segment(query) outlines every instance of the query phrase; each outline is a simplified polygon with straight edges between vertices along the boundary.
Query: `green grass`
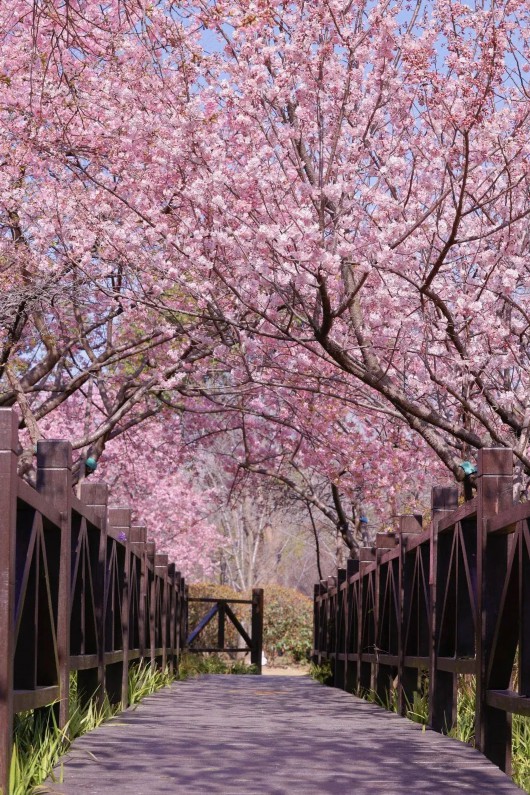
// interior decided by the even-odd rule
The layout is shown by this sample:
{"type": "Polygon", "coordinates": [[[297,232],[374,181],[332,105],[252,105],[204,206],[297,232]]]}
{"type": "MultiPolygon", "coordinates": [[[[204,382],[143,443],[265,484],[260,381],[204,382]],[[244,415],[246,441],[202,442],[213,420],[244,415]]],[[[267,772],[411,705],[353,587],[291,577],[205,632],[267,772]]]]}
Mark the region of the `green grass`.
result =
{"type": "MultiPolygon", "coordinates": [[[[422,683],[422,691],[414,691],[412,701],[406,700],[406,717],[410,720],[426,726],[428,718],[428,692],[425,688],[425,683],[422,683]]],[[[398,713],[398,696],[396,687],[393,687],[386,691],[385,696],[381,697],[376,691],[371,689],[357,688],[355,695],[394,713],[398,713]]]]}
{"type": "Polygon", "coordinates": [[[459,676],[458,680],[457,697],[457,724],[448,733],[450,736],[474,747],[475,742],[475,707],[476,689],[474,676],[459,676]]]}
{"type": "MultiPolygon", "coordinates": [[[[54,707],[16,714],[14,724],[14,741],[10,772],[9,795],[37,795],[48,790],[40,786],[48,777],[60,782],[62,778],[62,768],[59,761],[74,740],[116,715],[121,710],[120,705],[111,705],[106,697],[101,705],[94,699],[83,705],[77,689],[77,676],[73,674],[70,681],[70,718],[67,726],[62,729],[58,728],[54,707]],[[59,762],[59,772],[53,773],[59,762]]],[[[178,673],[173,674],[167,669],[152,668],[149,663],[129,666],[128,696],[130,705],[134,707],[145,697],[175,681],[203,674],[219,673],[226,674],[257,674],[256,666],[250,666],[241,661],[229,662],[216,655],[204,656],[196,654],[186,654],[181,657],[178,673]]]]}
{"type": "Polygon", "coordinates": [[[190,653],[182,655],[179,665],[178,679],[181,680],[205,674],[256,674],[257,670],[256,666],[248,665],[242,660],[236,661],[228,661],[216,654],[205,655],[190,653]]]}
{"type": "MultiPolygon", "coordinates": [[[[512,722],[512,775],[514,782],[526,792],[530,794],[530,718],[519,715],[513,715],[512,722]]],[[[475,739],[474,733],[475,705],[476,694],[474,677],[459,677],[458,688],[457,717],[457,726],[451,731],[450,735],[473,746],[475,739]]]]}
{"type": "Polygon", "coordinates": [[[406,717],[411,720],[424,726],[426,726],[428,722],[428,690],[425,682],[422,682],[422,691],[414,691],[412,702],[406,699],[406,717]]]}
{"type": "MultiPolygon", "coordinates": [[[[519,715],[513,715],[512,724],[512,777],[515,783],[526,792],[530,794],[530,718],[519,715]]],[[[458,680],[457,713],[457,723],[448,735],[474,747],[475,739],[475,703],[476,697],[475,676],[460,676],[458,680]]],[[[414,692],[412,702],[407,703],[406,715],[410,719],[423,725],[428,725],[428,678],[422,675],[420,690],[414,692]]],[[[384,701],[372,690],[358,690],[355,694],[392,712],[397,712],[397,689],[392,687],[384,701]]],[[[311,664],[310,675],[323,684],[332,684],[332,671],[329,662],[319,666],[311,664]]]]}
{"type": "Polygon", "coordinates": [[[330,663],[327,661],[319,665],[312,662],[310,665],[309,673],[312,678],[324,685],[331,685],[333,682],[333,677],[330,663]]]}
{"type": "Polygon", "coordinates": [[[15,740],[13,748],[10,771],[9,788],[10,795],[25,795],[29,792],[35,791],[34,787],[46,779],[59,757],[68,746],[68,738],[66,731],[62,731],[57,727],[53,710],[49,710],[47,715],[41,711],[37,713],[29,712],[17,716],[15,723],[15,740]]]}
{"type": "MultiPolygon", "coordinates": [[[[115,715],[120,711],[120,705],[111,705],[106,697],[102,705],[93,700],[83,706],[77,689],[77,676],[73,674],[70,681],[70,718],[66,727],[62,729],[58,728],[54,707],[50,707],[17,714],[14,721],[14,743],[10,770],[9,795],[27,795],[31,793],[35,795],[46,790],[39,786],[48,776],[54,778],[54,770],[61,756],[66,752],[73,741],[115,715]]],[[[162,687],[169,685],[175,678],[168,670],[152,669],[149,663],[129,667],[129,701],[132,706],[138,704],[141,699],[162,687]]],[[[59,782],[62,777],[61,768],[58,775],[59,782]]]]}
{"type": "Polygon", "coordinates": [[[530,793],[530,719],[526,717],[514,714],[512,726],[512,754],[513,778],[515,783],[528,793],[530,793]]]}
{"type": "Polygon", "coordinates": [[[152,668],[149,663],[133,666],[129,669],[128,692],[128,699],[131,706],[137,705],[143,698],[164,687],[168,686],[178,678],[177,674],[171,672],[167,666],[165,669],[156,668],[152,668]]]}

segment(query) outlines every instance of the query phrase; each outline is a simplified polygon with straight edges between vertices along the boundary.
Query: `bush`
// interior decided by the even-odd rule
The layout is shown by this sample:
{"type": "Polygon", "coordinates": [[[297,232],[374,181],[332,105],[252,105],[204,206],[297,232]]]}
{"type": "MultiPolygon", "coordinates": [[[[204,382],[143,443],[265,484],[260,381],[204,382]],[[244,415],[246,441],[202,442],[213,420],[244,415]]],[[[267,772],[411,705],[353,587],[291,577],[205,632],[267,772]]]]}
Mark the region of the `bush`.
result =
{"type": "Polygon", "coordinates": [[[267,657],[273,660],[278,656],[284,656],[289,660],[299,662],[308,660],[311,652],[313,629],[313,605],[311,599],[294,589],[275,585],[265,586],[264,633],[264,647],[267,657]]]}
{"type": "MultiPolygon", "coordinates": [[[[311,652],[313,612],[311,600],[296,590],[276,585],[264,586],[264,635],[263,639],[264,651],[269,661],[281,656],[286,662],[293,661],[298,662],[307,660],[311,652]]],[[[250,592],[240,593],[227,586],[198,584],[190,586],[190,597],[216,597],[230,599],[252,598],[250,592]]],[[[215,616],[209,625],[202,631],[194,645],[198,647],[217,647],[217,620],[215,616]]],[[[189,626],[191,631],[208,611],[212,605],[191,602],[189,606],[189,626]]],[[[233,611],[249,632],[250,629],[251,605],[231,605],[233,611]]],[[[225,645],[235,648],[238,644],[238,634],[228,618],[225,623],[225,645]]]]}
{"type": "Polygon", "coordinates": [[[309,673],[312,678],[324,685],[333,685],[333,675],[330,663],[326,661],[321,664],[311,663],[309,673]]]}
{"type": "Polygon", "coordinates": [[[204,674],[234,674],[239,675],[254,674],[258,673],[256,667],[252,665],[247,665],[241,660],[228,662],[216,654],[206,655],[188,653],[182,655],[179,665],[178,679],[181,680],[197,677],[204,674]]]}

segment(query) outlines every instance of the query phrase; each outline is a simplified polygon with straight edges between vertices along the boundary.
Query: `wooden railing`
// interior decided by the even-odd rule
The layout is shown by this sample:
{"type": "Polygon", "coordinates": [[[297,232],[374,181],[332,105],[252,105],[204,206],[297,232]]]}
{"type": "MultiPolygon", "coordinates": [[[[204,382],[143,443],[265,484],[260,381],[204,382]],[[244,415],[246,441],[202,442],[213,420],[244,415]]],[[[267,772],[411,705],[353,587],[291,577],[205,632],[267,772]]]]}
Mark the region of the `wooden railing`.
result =
{"type": "Polygon", "coordinates": [[[35,490],[17,475],[17,415],[10,409],[0,409],[0,791],[6,793],[12,742],[13,716],[16,712],[39,708],[55,703],[60,726],[67,723],[70,671],[77,671],[79,693],[86,699],[94,696],[127,706],[128,666],[134,661],[149,660],[156,665],[176,667],[185,636],[187,605],[187,585],[167,556],[156,552],[155,543],[146,540],[146,527],[132,526],[130,508],[108,507],[108,490],[106,484],[86,482],[82,487],[80,500],[72,490],[72,453],[70,444],[62,441],[42,441],[37,444],[37,481],[35,490]]]}
{"type": "Polygon", "coordinates": [[[397,682],[398,710],[404,715],[419,685],[419,675],[428,676],[429,725],[436,730],[447,733],[456,723],[457,675],[464,674],[476,676],[476,746],[505,772],[511,769],[511,713],[530,715],[530,503],[513,505],[512,451],[493,447],[479,452],[476,497],[458,507],[457,488],[434,488],[432,494],[432,522],[424,530],[421,515],[401,516],[396,532],[377,535],[375,547],[361,548],[358,560],[349,560],[346,568],[314,587],[314,662],[330,661],[335,685],[353,692],[374,691],[382,704],[387,704],[390,688],[397,682]],[[516,693],[513,688],[516,655],[518,659],[516,693]]]}
{"type": "Polygon", "coordinates": [[[200,603],[211,606],[189,633],[186,642],[187,651],[199,653],[250,653],[250,663],[256,667],[258,674],[262,669],[263,631],[263,618],[264,600],[263,589],[252,589],[252,599],[231,599],[212,597],[189,597],[188,602],[193,603],[200,603]],[[198,638],[214,618],[217,617],[216,645],[209,644],[201,646],[196,645],[198,638]],[[250,634],[230,605],[251,605],[250,626],[250,634]],[[227,618],[235,630],[237,637],[243,641],[244,646],[227,645],[226,638],[226,622],[227,618]]]}

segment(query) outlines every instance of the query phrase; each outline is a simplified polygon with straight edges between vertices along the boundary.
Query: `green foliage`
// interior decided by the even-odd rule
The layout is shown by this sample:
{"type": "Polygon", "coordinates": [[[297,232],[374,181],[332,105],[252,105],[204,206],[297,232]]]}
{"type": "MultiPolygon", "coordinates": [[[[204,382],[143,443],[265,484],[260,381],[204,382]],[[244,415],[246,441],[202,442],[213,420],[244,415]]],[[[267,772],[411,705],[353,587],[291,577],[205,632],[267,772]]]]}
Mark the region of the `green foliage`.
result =
{"type": "MultiPolygon", "coordinates": [[[[277,657],[284,657],[286,661],[302,662],[308,659],[311,651],[312,637],[313,607],[311,599],[293,589],[275,585],[264,586],[264,625],[263,646],[267,658],[272,661],[277,657]]],[[[195,584],[190,587],[190,597],[216,597],[228,599],[251,599],[251,592],[242,593],[225,586],[206,584],[195,584]]],[[[215,616],[208,626],[202,631],[197,640],[196,646],[217,647],[217,620],[215,616]]],[[[212,606],[211,602],[203,604],[191,602],[189,606],[189,626],[192,630],[212,606]]],[[[250,629],[251,606],[235,604],[230,606],[247,631],[250,629]]],[[[225,641],[228,646],[237,647],[239,635],[228,618],[225,623],[225,641]]]]}
{"type": "MultiPolygon", "coordinates": [[[[412,702],[406,698],[405,705],[405,714],[407,718],[422,725],[426,725],[428,721],[428,678],[422,673],[419,689],[413,692],[412,702]]],[[[398,692],[396,686],[391,686],[386,692],[383,698],[374,690],[365,690],[358,688],[356,695],[359,697],[376,704],[391,712],[398,713],[398,692]]]]}
{"type": "Polygon", "coordinates": [[[512,743],[512,760],[513,776],[514,782],[526,792],[530,794],[530,718],[519,715],[514,715],[512,725],[513,738],[512,743]]]}
{"type": "MultiPolygon", "coordinates": [[[[425,673],[421,673],[419,689],[413,692],[412,703],[406,698],[406,717],[411,720],[425,726],[428,722],[429,704],[428,696],[429,690],[429,680],[425,673]]],[[[397,693],[396,695],[396,705],[397,703],[397,693]]]]}
{"type": "Polygon", "coordinates": [[[326,661],[321,664],[311,663],[309,671],[309,675],[314,679],[324,685],[331,685],[333,681],[333,678],[331,666],[329,662],[326,661]]]}
{"type": "MultiPolygon", "coordinates": [[[[449,731],[449,736],[473,746],[475,741],[475,720],[476,680],[474,676],[458,676],[457,705],[457,724],[449,731]]],[[[519,715],[513,715],[512,726],[512,776],[516,785],[526,792],[530,794],[530,718],[519,715]]],[[[406,717],[425,726],[428,721],[428,677],[422,673],[419,691],[414,692],[412,702],[407,702],[406,717]]],[[[397,712],[397,689],[391,687],[384,702],[373,690],[357,690],[356,695],[393,712],[397,712]]],[[[321,665],[311,664],[310,675],[323,684],[333,684],[331,665],[326,662],[321,665]]]]}
{"type": "Polygon", "coordinates": [[[426,694],[418,691],[414,691],[413,696],[412,703],[406,698],[406,717],[412,721],[422,725],[426,725],[428,721],[428,699],[426,694]]]}
{"type": "Polygon", "coordinates": [[[397,713],[397,691],[395,687],[392,687],[385,692],[384,696],[380,696],[374,689],[366,689],[358,686],[354,694],[358,697],[382,707],[387,711],[397,713]]]}
{"type": "Polygon", "coordinates": [[[169,686],[177,677],[171,673],[168,667],[164,669],[153,667],[148,663],[140,663],[140,664],[129,667],[128,696],[130,706],[138,704],[143,698],[160,689],[169,686]]]}
{"type": "Polygon", "coordinates": [[[356,694],[357,696],[376,704],[391,712],[397,713],[397,688],[393,687],[386,691],[383,697],[379,696],[375,690],[364,691],[360,688],[356,694]]]}
{"type": "Polygon", "coordinates": [[[67,727],[64,732],[58,728],[53,709],[45,711],[27,712],[17,716],[15,723],[15,740],[12,753],[9,782],[9,795],[25,795],[33,791],[33,787],[43,781],[51,772],[59,757],[68,746],[67,727]]]}
{"type": "MultiPolygon", "coordinates": [[[[60,729],[57,724],[54,706],[17,714],[14,721],[14,740],[9,783],[9,795],[25,795],[47,791],[39,786],[50,775],[54,781],[53,771],[61,756],[67,751],[73,740],[93,729],[119,712],[121,705],[111,705],[106,697],[101,705],[95,700],[89,701],[86,705],[82,705],[77,686],[77,676],[73,674],[70,680],[69,706],[70,718],[66,727],[60,729]]],[[[148,664],[140,664],[129,668],[129,700],[132,706],[137,704],[143,697],[168,684],[176,678],[166,670],[154,669],[148,664]]]]}
{"type": "Polygon", "coordinates": [[[272,585],[264,588],[264,647],[267,657],[272,660],[277,656],[285,656],[295,662],[308,661],[311,651],[313,632],[313,605],[312,600],[294,589],[272,585]]]}
{"type": "MultiPolygon", "coordinates": [[[[512,774],[514,782],[526,792],[530,793],[530,718],[519,715],[513,715],[512,724],[512,774]]],[[[476,689],[476,681],[474,676],[461,676],[458,683],[457,726],[451,731],[450,735],[473,746],[475,739],[474,732],[476,689]]]]}
{"type": "Polygon", "coordinates": [[[467,744],[474,746],[476,685],[476,680],[474,676],[458,676],[457,705],[457,725],[450,730],[449,735],[467,744]]]}
{"type": "Polygon", "coordinates": [[[257,670],[255,666],[246,664],[243,660],[235,661],[227,661],[218,655],[212,654],[203,654],[189,653],[183,655],[180,662],[179,667],[178,679],[183,680],[205,674],[256,674],[257,670]]]}

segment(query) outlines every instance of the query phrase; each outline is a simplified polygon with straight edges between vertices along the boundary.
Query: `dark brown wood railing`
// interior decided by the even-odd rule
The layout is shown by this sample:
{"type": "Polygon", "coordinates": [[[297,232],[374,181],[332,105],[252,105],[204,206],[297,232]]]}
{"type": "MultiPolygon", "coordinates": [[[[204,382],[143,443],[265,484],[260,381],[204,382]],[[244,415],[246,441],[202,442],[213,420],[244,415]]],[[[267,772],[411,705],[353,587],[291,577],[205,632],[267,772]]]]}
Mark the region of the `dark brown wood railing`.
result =
{"type": "Polygon", "coordinates": [[[476,676],[476,746],[507,773],[511,768],[511,713],[530,715],[530,503],[513,505],[513,458],[511,450],[492,448],[479,451],[476,497],[458,507],[457,488],[434,488],[432,494],[432,522],[424,530],[421,515],[401,516],[396,532],[377,535],[375,547],[361,548],[358,560],[349,560],[346,568],[314,587],[314,662],[330,661],[335,685],[353,692],[374,691],[382,705],[387,704],[390,688],[397,682],[398,710],[405,715],[422,673],[429,678],[429,726],[444,733],[456,725],[457,675],[466,674],[476,676]],[[517,691],[513,691],[515,657],[518,657],[517,691]]]}
{"type": "Polygon", "coordinates": [[[262,672],[264,590],[259,588],[252,590],[252,599],[231,599],[212,597],[189,597],[189,603],[198,603],[210,607],[207,611],[193,628],[188,633],[186,644],[187,651],[198,653],[250,653],[250,663],[257,669],[257,674],[262,672]],[[207,643],[203,646],[197,645],[201,635],[216,616],[217,622],[216,644],[207,643]],[[232,605],[246,605],[251,607],[250,616],[250,631],[249,633],[233,609],[232,605]],[[235,631],[237,638],[242,640],[245,645],[241,646],[227,645],[226,634],[226,625],[227,619],[235,631]]]}
{"type": "Polygon", "coordinates": [[[72,451],[68,441],[42,441],[37,444],[37,476],[36,489],[17,476],[18,418],[12,409],[0,409],[0,790],[6,793],[12,742],[13,716],[16,712],[39,708],[55,703],[60,726],[67,723],[70,671],[77,671],[78,689],[84,698],[108,696],[110,702],[127,707],[128,667],[136,661],[149,660],[154,665],[176,667],[185,640],[188,588],[173,563],[169,564],[167,555],[157,553],[154,542],[147,541],[145,527],[131,525],[131,509],[108,506],[108,487],[102,483],[84,483],[79,499],[72,490],[72,451]]]}

